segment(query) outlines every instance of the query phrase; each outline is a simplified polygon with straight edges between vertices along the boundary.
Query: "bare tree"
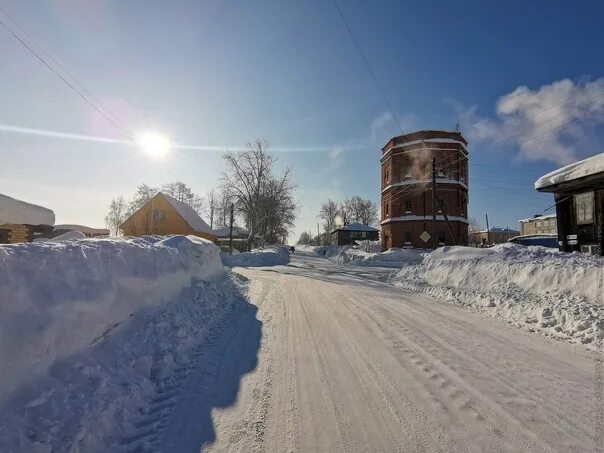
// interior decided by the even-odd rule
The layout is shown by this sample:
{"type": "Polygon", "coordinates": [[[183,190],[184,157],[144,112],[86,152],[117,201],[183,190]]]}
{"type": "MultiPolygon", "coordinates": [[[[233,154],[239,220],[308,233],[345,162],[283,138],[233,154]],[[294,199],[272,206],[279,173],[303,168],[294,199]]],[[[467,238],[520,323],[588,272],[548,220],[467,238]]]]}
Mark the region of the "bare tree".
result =
{"type": "Polygon", "coordinates": [[[234,198],[230,192],[226,188],[222,188],[216,193],[215,210],[215,218],[218,226],[225,226],[229,225],[230,219],[230,214],[231,206],[234,202],[234,198]]]}
{"type": "Polygon", "coordinates": [[[110,231],[110,236],[118,236],[120,233],[120,225],[126,220],[128,207],[124,197],[121,195],[112,199],[109,206],[109,211],[105,218],[105,223],[107,227],[110,231]]]}
{"type": "Polygon", "coordinates": [[[320,207],[319,217],[322,222],[323,230],[329,234],[336,226],[336,221],[337,217],[340,213],[340,206],[334,201],[330,199],[322,203],[320,207]]]}
{"type": "Polygon", "coordinates": [[[311,234],[310,235],[307,231],[302,232],[297,242],[297,244],[302,245],[309,245],[311,244],[313,239],[311,235],[311,234]]]}
{"type": "Polygon", "coordinates": [[[217,189],[212,189],[207,192],[206,197],[205,212],[210,220],[210,227],[213,228],[214,226],[214,218],[216,209],[217,201],[217,189]]]}
{"type": "Polygon", "coordinates": [[[229,193],[239,212],[242,216],[249,232],[248,247],[255,245],[260,241],[263,243],[281,241],[287,236],[288,230],[292,227],[298,205],[293,194],[295,187],[292,181],[291,171],[288,167],[281,176],[273,176],[273,167],[276,160],[269,152],[269,143],[261,138],[247,144],[247,150],[240,153],[229,152],[224,155],[226,169],[221,178],[222,189],[229,193]]]}
{"type": "Polygon", "coordinates": [[[354,196],[349,199],[345,200],[339,204],[339,216],[345,224],[352,222],[359,222],[365,224],[372,224],[378,221],[378,209],[376,204],[370,199],[363,199],[358,196],[354,196]]]}
{"type": "Polygon", "coordinates": [[[135,193],[132,199],[128,204],[128,209],[127,216],[131,216],[135,212],[142,207],[157,194],[159,190],[155,187],[150,186],[146,184],[140,184],[137,188],[135,193]]]}
{"type": "Polygon", "coordinates": [[[178,200],[187,204],[193,208],[196,212],[201,213],[203,205],[203,199],[192,191],[193,190],[184,183],[179,181],[163,185],[161,191],[166,194],[178,200]]]}

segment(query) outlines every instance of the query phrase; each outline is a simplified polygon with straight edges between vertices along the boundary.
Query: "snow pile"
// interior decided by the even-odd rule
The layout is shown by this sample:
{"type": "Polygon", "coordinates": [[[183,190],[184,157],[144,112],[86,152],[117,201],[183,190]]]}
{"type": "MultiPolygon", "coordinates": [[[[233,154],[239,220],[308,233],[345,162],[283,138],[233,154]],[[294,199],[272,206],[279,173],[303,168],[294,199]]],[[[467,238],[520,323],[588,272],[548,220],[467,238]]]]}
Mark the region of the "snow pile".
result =
{"type": "Polygon", "coordinates": [[[348,264],[364,266],[387,267],[400,267],[404,265],[420,263],[428,252],[421,249],[409,249],[393,248],[385,252],[378,253],[372,252],[366,252],[364,246],[326,246],[315,249],[317,255],[326,257],[331,261],[340,264],[348,264]]]}
{"type": "Polygon", "coordinates": [[[217,247],[211,242],[192,236],[175,236],[161,240],[157,238],[107,239],[84,239],[75,241],[43,242],[0,246],[0,331],[1,335],[0,350],[1,363],[0,398],[12,390],[24,379],[44,371],[55,361],[85,348],[140,309],[172,300],[186,287],[197,281],[213,281],[224,274],[217,247]]]}
{"type": "Polygon", "coordinates": [[[211,351],[212,342],[235,320],[245,316],[258,329],[259,322],[253,316],[255,308],[245,300],[246,284],[236,276],[227,271],[222,278],[210,282],[198,282],[169,303],[143,308],[85,348],[52,364],[46,374],[27,380],[4,401],[0,401],[0,452],[71,452],[147,451],[148,445],[138,441],[131,433],[159,429],[156,424],[141,425],[141,414],[147,414],[150,408],[168,406],[177,381],[186,379],[196,365],[217,362],[217,357],[203,351],[211,351]]]}
{"type": "Polygon", "coordinates": [[[268,246],[261,249],[255,249],[250,252],[246,252],[232,255],[224,254],[222,255],[222,261],[225,266],[236,267],[254,267],[267,266],[284,265],[289,263],[290,257],[288,247],[282,246],[268,246]]]}
{"type": "Polygon", "coordinates": [[[55,220],[55,216],[52,210],[36,205],[32,204],[1,194],[0,195],[0,224],[16,224],[41,225],[54,225],[55,220]]]}
{"type": "Polygon", "coordinates": [[[393,277],[394,284],[403,288],[428,294],[442,300],[460,305],[469,306],[520,325],[528,326],[530,330],[540,330],[547,334],[573,342],[592,343],[597,336],[597,321],[604,316],[604,260],[595,256],[589,256],[576,253],[568,254],[540,246],[524,246],[508,243],[485,249],[465,247],[443,247],[427,255],[421,264],[404,267],[393,277]]]}
{"type": "Polygon", "coordinates": [[[75,240],[84,239],[86,238],[85,234],[82,233],[78,231],[69,231],[53,238],[49,239],[49,241],[53,242],[57,242],[75,240]]]}
{"type": "Polygon", "coordinates": [[[544,175],[535,182],[535,189],[539,189],[588,176],[599,173],[604,173],[604,153],[602,153],[591,157],[571,164],[544,175]]]}

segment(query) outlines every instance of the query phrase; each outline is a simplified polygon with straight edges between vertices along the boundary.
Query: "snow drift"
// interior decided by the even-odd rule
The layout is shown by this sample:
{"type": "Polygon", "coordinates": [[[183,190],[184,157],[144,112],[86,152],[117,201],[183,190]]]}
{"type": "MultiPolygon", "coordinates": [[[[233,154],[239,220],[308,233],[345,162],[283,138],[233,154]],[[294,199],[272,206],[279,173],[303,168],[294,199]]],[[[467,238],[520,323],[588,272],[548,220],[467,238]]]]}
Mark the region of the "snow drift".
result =
{"type": "Polygon", "coordinates": [[[428,251],[419,249],[409,249],[393,248],[384,252],[366,252],[366,247],[362,245],[360,246],[329,246],[317,247],[314,252],[318,255],[326,257],[331,261],[340,264],[349,264],[363,266],[388,267],[399,267],[409,264],[416,264],[421,262],[428,251]]]}
{"type": "Polygon", "coordinates": [[[18,224],[41,225],[53,225],[55,221],[55,216],[53,211],[44,207],[29,203],[1,194],[0,195],[0,224],[18,224]]]}
{"type": "Polygon", "coordinates": [[[586,344],[592,343],[596,338],[598,320],[604,316],[603,298],[604,288],[604,259],[575,253],[569,254],[552,249],[538,246],[525,246],[508,243],[485,249],[465,247],[443,247],[427,255],[421,264],[403,267],[393,278],[393,282],[400,287],[429,294],[439,299],[461,305],[474,307],[489,314],[522,325],[529,325],[530,330],[541,330],[552,336],[586,344]]]}
{"type": "Polygon", "coordinates": [[[284,246],[269,246],[262,249],[255,249],[250,252],[246,252],[232,255],[224,254],[222,256],[222,261],[225,266],[236,267],[254,267],[267,266],[284,265],[289,263],[290,259],[288,248],[284,246]]]}
{"type": "Polygon", "coordinates": [[[160,240],[154,237],[126,239],[89,239],[73,241],[43,242],[0,246],[0,335],[0,353],[1,361],[0,398],[15,388],[22,379],[45,371],[51,363],[87,347],[138,310],[173,300],[185,288],[197,281],[213,281],[225,274],[217,247],[211,242],[192,236],[174,236],[160,240]]]}

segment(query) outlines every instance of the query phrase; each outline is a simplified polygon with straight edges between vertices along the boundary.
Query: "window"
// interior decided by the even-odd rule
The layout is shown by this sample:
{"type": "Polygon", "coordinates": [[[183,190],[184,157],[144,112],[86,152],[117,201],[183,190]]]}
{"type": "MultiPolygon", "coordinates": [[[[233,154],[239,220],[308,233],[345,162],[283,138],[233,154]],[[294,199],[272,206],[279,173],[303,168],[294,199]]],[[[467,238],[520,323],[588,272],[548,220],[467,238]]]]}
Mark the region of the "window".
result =
{"type": "Polygon", "coordinates": [[[575,211],[576,219],[577,224],[586,224],[593,223],[594,199],[594,192],[589,192],[587,193],[579,194],[574,196],[575,211]]]}
{"type": "Polygon", "coordinates": [[[389,203],[386,203],[384,207],[385,217],[388,217],[389,215],[389,203]]]}
{"type": "Polygon", "coordinates": [[[153,220],[157,221],[164,220],[165,220],[166,216],[166,215],[165,211],[159,208],[155,208],[153,212],[153,220]]]}
{"type": "Polygon", "coordinates": [[[445,244],[446,236],[444,231],[440,231],[438,234],[438,238],[439,244],[445,244]]]}
{"type": "Polygon", "coordinates": [[[440,213],[442,213],[445,208],[445,204],[444,200],[440,199],[439,198],[436,202],[437,207],[437,211],[440,213]]]}
{"type": "Polygon", "coordinates": [[[404,210],[406,214],[410,214],[412,210],[412,204],[411,200],[405,200],[404,205],[404,210]]]}
{"type": "Polygon", "coordinates": [[[406,166],[401,168],[401,174],[402,178],[411,178],[411,168],[410,166],[406,166]]]}
{"type": "Polygon", "coordinates": [[[389,169],[386,169],[385,172],[385,181],[384,179],[385,184],[389,184],[390,182],[390,176],[389,169]]]}
{"type": "Polygon", "coordinates": [[[412,237],[412,233],[410,231],[406,231],[404,234],[405,244],[411,244],[412,237]]]}

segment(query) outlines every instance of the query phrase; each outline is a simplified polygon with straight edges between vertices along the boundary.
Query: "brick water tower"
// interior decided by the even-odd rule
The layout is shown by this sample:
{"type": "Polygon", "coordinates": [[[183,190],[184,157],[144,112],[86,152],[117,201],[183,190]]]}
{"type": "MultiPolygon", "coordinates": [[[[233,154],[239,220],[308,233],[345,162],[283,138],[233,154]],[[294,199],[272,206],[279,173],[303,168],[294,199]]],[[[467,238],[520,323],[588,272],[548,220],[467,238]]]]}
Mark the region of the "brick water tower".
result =
{"type": "Polygon", "coordinates": [[[381,212],[382,246],[384,250],[397,247],[430,248],[445,245],[467,245],[468,241],[468,148],[468,142],[458,131],[423,130],[391,138],[382,149],[381,166],[381,212]]]}

